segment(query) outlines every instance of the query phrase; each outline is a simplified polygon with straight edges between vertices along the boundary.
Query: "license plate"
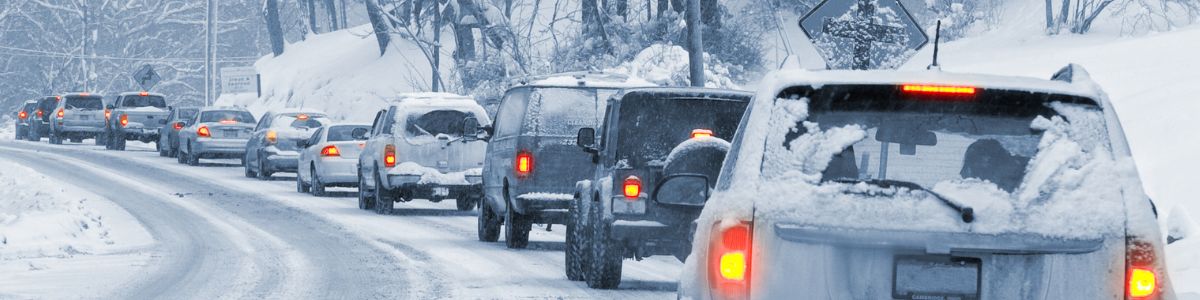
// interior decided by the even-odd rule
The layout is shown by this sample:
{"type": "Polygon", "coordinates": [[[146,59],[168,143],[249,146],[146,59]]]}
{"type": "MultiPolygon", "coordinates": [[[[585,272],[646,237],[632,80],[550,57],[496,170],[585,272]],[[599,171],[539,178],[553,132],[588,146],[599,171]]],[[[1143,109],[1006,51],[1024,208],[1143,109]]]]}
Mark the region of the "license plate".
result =
{"type": "Polygon", "coordinates": [[[892,297],[896,299],[962,299],[966,300],[979,299],[980,271],[981,260],[974,258],[939,256],[897,256],[894,265],[892,297]]]}
{"type": "Polygon", "coordinates": [[[437,187],[432,189],[433,196],[448,196],[449,194],[449,189],[444,187],[437,187]]]}
{"type": "Polygon", "coordinates": [[[239,130],[230,130],[226,129],[228,130],[223,130],[225,138],[226,137],[237,137],[239,133],[239,130]]]}
{"type": "Polygon", "coordinates": [[[86,115],[80,115],[80,120],[90,120],[90,116],[86,115]]]}

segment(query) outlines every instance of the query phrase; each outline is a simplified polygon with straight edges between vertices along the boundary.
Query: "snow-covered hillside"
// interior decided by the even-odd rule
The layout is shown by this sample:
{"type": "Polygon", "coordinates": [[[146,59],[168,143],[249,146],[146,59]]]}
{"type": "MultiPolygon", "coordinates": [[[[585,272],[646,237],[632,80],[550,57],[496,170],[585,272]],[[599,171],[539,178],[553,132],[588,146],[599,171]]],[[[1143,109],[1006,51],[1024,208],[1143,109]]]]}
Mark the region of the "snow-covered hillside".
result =
{"type": "MultiPolygon", "coordinates": [[[[271,109],[290,107],[306,107],[324,110],[337,120],[370,122],[376,111],[384,106],[386,99],[393,99],[401,93],[429,90],[432,77],[430,64],[421,50],[410,41],[395,37],[385,55],[380,56],[378,45],[369,24],[344,30],[309,36],[307,40],[287,45],[285,53],[278,57],[268,55],[256,62],[255,67],[262,77],[262,98],[258,99],[252,94],[224,95],[217,101],[217,105],[244,105],[257,115],[271,109]]],[[[450,56],[453,51],[453,43],[443,43],[441,63],[443,70],[449,70],[454,65],[450,56]]],[[[443,73],[442,78],[450,78],[451,74],[443,73]]]]}

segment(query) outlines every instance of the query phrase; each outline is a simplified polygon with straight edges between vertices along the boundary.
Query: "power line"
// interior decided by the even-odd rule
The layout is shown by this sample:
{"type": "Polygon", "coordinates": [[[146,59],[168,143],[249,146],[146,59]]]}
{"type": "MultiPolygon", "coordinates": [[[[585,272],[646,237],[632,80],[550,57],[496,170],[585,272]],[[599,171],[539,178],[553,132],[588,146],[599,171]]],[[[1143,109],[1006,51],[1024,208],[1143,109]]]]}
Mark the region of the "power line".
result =
{"type": "MultiPolygon", "coordinates": [[[[0,46],[0,50],[18,51],[16,52],[4,52],[0,51],[0,55],[20,56],[27,57],[62,58],[73,59],[91,59],[108,60],[127,61],[150,62],[175,63],[206,63],[203,58],[192,59],[190,58],[148,58],[128,57],[106,56],[92,56],[70,53],[54,52],[39,50],[0,46]]],[[[216,62],[252,62],[257,61],[260,57],[227,57],[217,59],[216,62]]]]}

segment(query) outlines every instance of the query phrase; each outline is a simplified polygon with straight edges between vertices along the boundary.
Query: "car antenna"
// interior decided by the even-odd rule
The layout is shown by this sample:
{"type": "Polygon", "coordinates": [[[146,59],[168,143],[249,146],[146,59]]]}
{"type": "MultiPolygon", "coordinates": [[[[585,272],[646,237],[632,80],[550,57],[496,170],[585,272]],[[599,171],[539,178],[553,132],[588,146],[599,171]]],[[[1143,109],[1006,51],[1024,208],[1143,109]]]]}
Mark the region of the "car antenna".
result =
{"type": "Polygon", "coordinates": [[[932,64],[927,67],[927,70],[942,70],[938,63],[938,59],[940,40],[940,34],[941,20],[939,19],[936,26],[935,33],[935,40],[933,54],[932,64]]]}

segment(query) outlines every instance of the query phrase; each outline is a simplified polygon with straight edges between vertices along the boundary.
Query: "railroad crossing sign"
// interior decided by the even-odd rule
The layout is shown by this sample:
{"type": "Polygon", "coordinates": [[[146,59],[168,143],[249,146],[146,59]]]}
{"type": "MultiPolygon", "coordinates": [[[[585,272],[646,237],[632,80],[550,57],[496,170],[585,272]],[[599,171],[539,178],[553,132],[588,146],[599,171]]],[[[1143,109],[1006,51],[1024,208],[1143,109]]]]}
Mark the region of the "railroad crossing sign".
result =
{"type": "Polygon", "coordinates": [[[904,63],[929,41],[927,36],[899,0],[824,0],[800,20],[799,25],[825,60],[829,69],[895,69],[904,63]]]}
{"type": "Polygon", "coordinates": [[[144,91],[148,91],[154,86],[161,81],[161,76],[155,71],[151,65],[145,64],[135,72],[132,75],[133,79],[135,80],[144,91]]]}

